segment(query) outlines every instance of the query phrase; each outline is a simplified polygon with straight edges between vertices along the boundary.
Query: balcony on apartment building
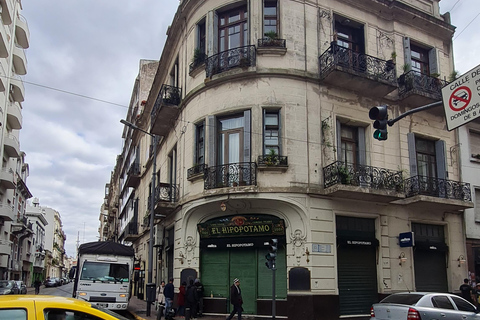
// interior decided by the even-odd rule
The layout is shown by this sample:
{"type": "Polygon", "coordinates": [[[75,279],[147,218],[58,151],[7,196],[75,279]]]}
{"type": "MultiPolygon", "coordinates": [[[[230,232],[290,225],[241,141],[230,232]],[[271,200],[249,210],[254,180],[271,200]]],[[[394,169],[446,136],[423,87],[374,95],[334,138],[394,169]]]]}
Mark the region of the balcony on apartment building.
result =
{"type": "Polygon", "coordinates": [[[29,47],[30,39],[30,34],[27,22],[25,18],[21,15],[20,14],[16,22],[16,26],[15,33],[18,44],[23,48],[26,49],[29,47]]]}
{"type": "Polygon", "coordinates": [[[22,125],[23,119],[22,110],[21,106],[19,102],[10,102],[9,100],[7,108],[7,121],[9,124],[11,129],[19,130],[22,129],[22,125]]]}
{"type": "Polygon", "coordinates": [[[1,8],[1,19],[4,25],[10,25],[13,21],[14,7],[12,6],[16,5],[16,0],[13,4],[11,0],[0,0],[1,8]]]}
{"type": "MultiPolygon", "coordinates": [[[[165,215],[171,213],[177,208],[179,199],[179,185],[172,184],[168,183],[160,183],[155,187],[154,210],[155,214],[161,214],[165,215]]],[[[150,212],[151,206],[151,194],[148,198],[148,203],[147,207],[150,212]]]]}
{"type": "Polygon", "coordinates": [[[199,164],[192,167],[187,170],[187,180],[192,181],[197,179],[198,178],[203,178],[204,174],[205,171],[208,166],[205,164],[199,164]]]}
{"type": "Polygon", "coordinates": [[[443,211],[448,210],[461,210],[474,207],[472,199],[470,184],[468,183],[432,177],[417,175],[404,180],[405,195],[406,199],[400,201],[404,204],[418,206],[430,210],[438,209],[443,211]]]}
{"type": "Polygon", "coordinates": [[[5,26],[0,23],[0,58],[7,58],[9,54],[9,38],[7,35],[6,30],[6,26],[5,26]]]}
{"type": "Polygon", "coordinates": [[[0,203],[0,221],[13,221],[14,219],[14,206],[12,205],[7,204],[3,203],[0,203]]]}
{"type": "Polygon", "coordinates": [[[140,182],[141,174],[139,161],[134,161],[130,166],[127,172],[127,174],[125,184],[126,187],[133,187],[133,188],[137,187],[140,182]]]}
{"type": "Polygon", "coordinates": [[[17,158],[20,156],[20,149],[19,142],[16,136],[10,133],[9,134],[5,134],[4,139],[4,150],[6,154],[8,157],[17,158]]]}
{"type": "Polygon", "coordinates": [[[275,154],[270,154],[266,155],[262,155],[258,156],[257,164],[258,170],[269,171],[286,171],[288,168],[288,157],[275,154]]]}
{"type": "Polygon", "coordinates": [[[11,87],[12,85],[11,92],[12,96],[15,102],[23,102],[25,97],[25,90],[23,82],[19,75],[13,75],[11,79],[11,87]]]}
{"type": "Polygon", "coordinates": [[[210,78],[214,75],[222,73],[230,70],[236,68],[246,68],[251,67],[256,65],[256,48],[254,44],[246,46],[230,49],[211,56],[206,59],[205,63],[206,77],[210,78]]]}
{"type": "Polygon", "coordinates": [[[15,189],[16,185],[15,175],[13,170],[10,168],[5,167],[0,169],[0,186],[1,186],[6,189],[15,189]]]}
{"type": "Polygon", "coordinates": [[[441,90],[448,82],[435,77],[429,76],[413,70],[403,73],[398,79],[399,89],[399,99],[403,102],[411,104],[415,106],[421,106],[442,100],[442,95],[441,90]]]}
{"type": "Polygon", "coordinates": [[[319,57],[320,77],[320,81],[332,85],[359,92],[367,92],[372,95],[382,97],[394,91],[397,87],[396,70],[395,66],[391,60],[387,61],[362,53],[357,52],[340,46],[333,42],[329,48],[319,57]]]}
{"type": "Polygon", "coordinates": [[[275,35],[274,36],[258,39],[257,46],[257,54],[260,55],[266,54],[271,55],[284,55],[287,51],[286,43],[286,39],[281,39],[277,38],[275,33],[275,35]]]}
{"type": "Polygon", "coordinates": [[[22,47],[15,45],[13,49],[13,64],[15,69],[15,73],[19,75],[25,75],[27,72],[27,60],[24,49],[22,47]]]}
{"type": "Polygon", "coordinates": [[[348,164],[341,161],[337,161],[323,168],[324,188],[325,194],[333,197],[337,197],[387,203],[396,200],[405,198],[402,172],[376,167],[365,165],[358,165],[348,164]]]}
{"type": "Polygon", "coordinates": [[[12,234],[13,234],[20,238],[24,238],[33,235],[33,223],[29,221],[27,217],[17,217],[12,223],[11,230],[12,234]]]}
{"type": "Polygon", "coordinates": [[[127,226],[123,232],[123,239],[126,241],[134,241],[140,237],[139,230],[139,226],[138,219],[135,217],[129,222],[127,226]]]}
{"type": "Polygon", "coordinates": [[[151,126],[150,133],[162,136],[166,136],[169,132],[173,126],[173,122],[177,117],[180,111],[179,106],[181,102],[181,88],[163,84],[158,95],[152,110],[151,115],[151,126]]]}
{"type": "Polygon", "coordinates": [[[257,186],[257,164],[254,162],[241,162],[239,163],[231,163],[222,165],[207,167],[204,172],[204,190],[229,187],[252,186],[257,186]]]}
{"type": "Polygon", "coordinates": [[[0,256],[5,255],[11,255],[11,248],[12,242],[7,240],[1,239],[0,240],[0,256]]]}

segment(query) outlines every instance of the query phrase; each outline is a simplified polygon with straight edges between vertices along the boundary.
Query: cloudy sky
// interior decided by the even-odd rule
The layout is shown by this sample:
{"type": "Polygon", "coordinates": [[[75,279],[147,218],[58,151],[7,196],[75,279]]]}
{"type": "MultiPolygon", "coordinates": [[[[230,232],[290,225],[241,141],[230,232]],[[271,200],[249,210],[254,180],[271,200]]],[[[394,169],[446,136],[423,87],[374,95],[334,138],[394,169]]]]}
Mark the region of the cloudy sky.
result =
{"type": "MultiPolygon", "coordinates": [[[[75,255],[77,236],[81,242],[97,241],[100,207],[103,201],[105,184],[109,182],[116,157],[121,151],[121,136],[123,127],[119,122],[126,114],[135,78],[138,73],[140,59],[159,60],[165,39],[165,34],[178,6],[179,0],[83,0],[79,1],[39,0],[23,0],[23,15],[27,19],[30,31],[30,48],[26,51],[28,63],[28,73],[24,78],[25,82],[26,98],[23,104],[23,128],[20,133],[21,149],[26,152],[30,173],[27,184],[32,194],[40,200],[40,205],[50,207],[60,212],[64,230],[67,234],[66,251],[69,256],[75,255]]],[[[456,68],[461,74],[480,64],[480,39],[475,27],[480,22],[478,0],[441,0],[441,12],[452,11],[452,22],[457,28],[454,44],[456,68]]]]}

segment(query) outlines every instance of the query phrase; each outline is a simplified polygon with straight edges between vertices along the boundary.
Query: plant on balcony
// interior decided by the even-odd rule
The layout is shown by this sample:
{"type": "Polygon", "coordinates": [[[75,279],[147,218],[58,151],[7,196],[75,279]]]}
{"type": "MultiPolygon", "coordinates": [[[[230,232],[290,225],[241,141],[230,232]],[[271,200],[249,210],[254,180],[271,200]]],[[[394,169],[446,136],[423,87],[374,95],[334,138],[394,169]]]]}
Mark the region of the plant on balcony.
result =
{"type": "Polygon", "coordinates": [[[397,55],[395,51],[394,50],[391,54],[391,59],[386,61],[386,71],[388,72],[392,70],[395,66],[395,62],[397,55]]]}
{"type": "Polygon", "coordinates": [[[263,41],[263,46],[267,46],[278,47],[282,46],[282,40],[278,38],[278,36],[276,32],[274,31],[269,31],[269,32],[264,33],[265,37],[263,41]]]}
{"type": "Polygon", "coordinates": [[[341,183],[344,184],[351,184],[352,178],[352,176],[347,166],[342,166],[338,167],[338,174],[340,178],[341,183]]]}
{"type": "Polygon", "coordinates": [[[192,60],[193,65],[196,66],[200,65],[201,64],[205,61],[205,53],[200,50],[200,48],[195,48],[194,53],[192,60]]]}
{"type": "Polygon", "coordinates": [[[250,66],[250,62],[248,58],[244,57],[242,57],[239,62],[239,66],[243,68],[248,68],[250,66]]]}
{"type": "Polygon", "coordinates": [[[279,164],[279,157],[277,154],[275,149],[271,148],[270,150],[269,148],[269,154],[265,156],[264,160],[266,165],[269,166],[274,166],[279,164]]]}
{"type": "Polygon", "coordinates": [[[408,73],[410,71],[411,67],[411,65],[407,63],[402,66],[403,72],[402,76],[401,74],[398,80],[400,85],[405,85],[406,87],[410,89],[413,85],[413,78],[411,77],[406,78],[406,73],[408,73]]]}
{"type": "Polygon", "coordinates": [[[452,82],[456,80],[458,76],[459,72],[460,71],[454,70],[450,73],[448,80],[450,82],[452,82]]]}

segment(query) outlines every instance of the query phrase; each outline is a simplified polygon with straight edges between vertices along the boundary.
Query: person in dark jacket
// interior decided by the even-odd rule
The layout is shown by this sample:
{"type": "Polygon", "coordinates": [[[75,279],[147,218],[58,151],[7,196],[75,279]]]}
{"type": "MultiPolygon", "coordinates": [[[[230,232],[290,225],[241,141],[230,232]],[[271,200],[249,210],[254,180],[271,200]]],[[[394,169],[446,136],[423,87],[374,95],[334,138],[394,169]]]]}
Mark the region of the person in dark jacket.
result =
{"type": "Polygon", "coordinates": [[[166,311],[168,311],[173,307],[174,291],[173,279],[171,278],[168,283],[168,284],[165,285],[164,291],[163,293],[165,297],[165,305],[166,311]]]}
{"type": "Polygon", "coordinates": [[[196,313],[197,313],[198,295],[196,287],[194,284],[193,280],[191,279],[187,288],[185,297],[186,299],[185,308],[186,306],[186,315],[185,320],[189,320],[190,318],[195,319],[196,313]]]}
{"type": "Polygon", "coordinates": [[[468,301],[472,303],[473,303],[472,296],[472,289],[470,285],[469,286],[469,281],[466,277],[464,280],[464,283],[460,286],[461,296],[468,301]]]}
{"type": "Polygon", "coordinates": [[[238,313],[238,320],[242,320],[242,313],[243,309],[242,306],[243,302],[241,294],[240,284],[240,280],[236,277],[233,282],[233,284],[230,289],[230,300],[233,307],[232,311],[228,317],[225,319],[230,320],[231,320],[236,313],[238,313]]]}
{"type": "Polygon", "coordinates": [[[186,282],[184,281],[179,288],[179,292],[177,297],[178,313],[179,316],[185,316],[185,304],[186,286],[186,282]]]}
{"type": "Polygon", "coordinates": [[[204,289],[203,284],[199,281],[201,280],[197,278],[196,280],[195,278],[194,284],[197,290],[197,296],[198,300],[197,309],[197,315],[198,317],[202,317],[203,313],[203,299],[204,289]]]}

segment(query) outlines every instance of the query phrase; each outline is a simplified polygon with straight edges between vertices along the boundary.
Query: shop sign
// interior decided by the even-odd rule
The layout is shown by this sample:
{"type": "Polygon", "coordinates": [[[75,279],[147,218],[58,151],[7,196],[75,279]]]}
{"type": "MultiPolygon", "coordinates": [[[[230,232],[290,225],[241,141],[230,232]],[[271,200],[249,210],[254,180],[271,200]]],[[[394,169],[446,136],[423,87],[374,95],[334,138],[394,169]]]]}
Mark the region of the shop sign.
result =
{"type": "Polygon", "coordinates": [[[197,225],[198,230],[201,239],[237,237],[279,236],[285,235],[285,227],[284,220],[270,215],[236,215],[234,216],[227,216],[214,219],[208,221],[197,225]]]}
{"type": "Polygon", "coordinates": [[[415,245],[414,238],[414,233],[412,232],[405,232],[399,234],[399,243],[400,247],[412,247],[415,245]]]}

